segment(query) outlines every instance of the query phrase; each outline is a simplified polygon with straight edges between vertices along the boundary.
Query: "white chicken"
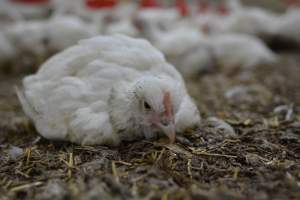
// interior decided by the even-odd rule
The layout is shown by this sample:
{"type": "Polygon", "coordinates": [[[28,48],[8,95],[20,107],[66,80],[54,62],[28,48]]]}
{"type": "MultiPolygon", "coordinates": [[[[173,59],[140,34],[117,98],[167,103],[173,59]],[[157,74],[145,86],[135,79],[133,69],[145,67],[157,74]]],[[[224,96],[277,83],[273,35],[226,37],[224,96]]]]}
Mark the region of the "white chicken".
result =
{"type": "Polygon", "coordinates": [[[96,30],[96,26],[91,25],[84,21],[80,18],[76,16],[66,15],[57,15],[50,19],[47,24],[46,29],[48,46],[50,50],[50,51],[55,52],[60,51],[66,48],[76,44],[79,40],[89,38],[93,36],[97,35],[98,31],[96,30]]]}
{"type": "Polygon", "coordinates": [[[47,25],[46,21],[42,20],[33,20],[29,21],[20,21],[7,27],[4,31],[4,33],[8,39],[9,42],[14,46],[18,53],[19,54],[29,54],[37,58],[39,57],[43,57],[47,53],[46,44],[45,45],[46,39],[46,25],[47,25]]]}
{"type": "Polygon", "coordinates": [[[65,15],[74,15],[79,17],[87,21],[94,23],[94,24],[99,32],[102,32],[106,24],[106,20],[110,20],[113,14],[113,9],[114,5],[109,5],[111,6],[105,5],[108,3],[114,0],[107,0],[103,1],[99,0],[62,0],[52,0],[52,7],[54,11],[55,16],[60,15],[64,16],[65,15]]]}
{"type": "Polygon", "coordinates": [[[80,13],[79,12],[85,8],[84,0],[52,0],[50,4],[54,12],[54,15],[73,14],[75,15],[80,13]]]}
{"type": "Polygon", "coordinates": [[[226,68],[236,67],[240,67],[245,69],[249,69],[257,65],[264,63],[272,63],[276,61],[276,55],[269,49],[265,45],[260,39],[254,37],[249,35],[235,34],[225,34],[223,35],[218,35],[210,37],[209,39],[211,43],[216,61],[219,66],[226,68]]]}
{"type": "Polygon", "coordinates": [[[186,27],[179,28],[168,31],[163,31],[149,27],[145,30],[150,30],[148,33],[148,37],[154,46],[163,52],[169,62],[173,64],[185,77],[192,77],[203,71],[210,71],[213,67],[218,66],[224,68],[232,68],[239,67],[242,69],[248,69],[263,63],[272,63],[276,61],[276,55],[270,50],[266,46],[261,40],[253,36],[241,34],[227,34],[217,35],[219,34],[206,35],[195,29],[186,27]]]}
{"type": "Polygon", "coordinates": [[[182,27],[170,31],[164,32],[158,32],[152,36],[153,45],[163,52],[169,62],[175,66],[185,77],[191,77],[196,75],[200,72],[208,70],[212,68],[214,64],[214,59],[210,45],[205,36],[198,30],[186,27],[182,27]]]}
{"type": "Polygon", "coordinates": [[[0,29],[5,29],[6,26],[10,25],[10,24],[23,19],[23,17],[18,11],[16,8],[10,6],[10,4],[6,1],[0,1],[0,29]]]}
{"type": "Polygon", "coordinates": [[[279,34],[277,35],[282,36],[292,40],[300,42],[300,9],[298,9],[292,8],[294,9],[290,9],[283,15],[282,15],[278,21],[276,28],[276,34],[279,34]]]}
{"type": "Polygon", "coordinates": [[[235,0],[228,0],[226,6],[228,10],[228,15],[223,16],[213,12],[209,12],[193,18],[194,23],[198,25],[206,32],[212,34],[235,33],[241,33],[251,35],[271,34],[275,32],[274,31],[278,17],[276,14],[266,10],[254,7],[246,7],[242,5],[239,1],[235,0]]]}
{"type": "Polygon", "coordinates": [[[129,19],[136,13],[138,9],[138,5],[135,2],[131,1],[119,1],[118,3],[112,11],[115,19],[129,19]]]}
{"type": "Polygon", "coordinates": [[[15,1],[9,0],[2,0],[0,4],[0,5],[5,7],[7,13],[10,13],[10,15],[18,16],[22,18],[30,19],[34,19],[38,18],[45,17],[49,14],[50,7],[49,4],[50,0],[13,0],[15,1]]]}
{"type": "Polygon", "coordinates": [[[227,28],[230,17],[228,16],[220,16],[214,13],[210,12],[209,13],[203,14],[200,15],[195,17],[191,20],[194,25],[194,26],[202,28],[200,29],[207,34],[218,34],[223,33],[227,31],[227,28]]]}
{"type": "Polygon", "coordinates": [[[176,9],[163,9],[159,8],[161,9],[148,9],[139,11],[136,15],[134,21],[137,26],[143,34],[144,37],[150,40],[152,39],[153,34],[155,34],[154,32],[161,30],[165,31],[171,29],[173,25],[176,21],[180,19],[180,15],[176,9]]]}
{"type": "Polygon", "coordinates": [[[107,25],[105,28],[104,33],[107,34],[121,34],[133,37],[137,37],[139,34],[139,32],[137,28],[135,27],[130,19],[122,19],[124,20],[120,20],[107,25]]]}
{"type": "Polygon", "coordinates": [[[268,11],[264,9],[253,7],[245,7],[237,1],[233,0],[229,0],[228,3],[229,9],[231,13],[226,19],[225,23],[222,28],[223,28],[223,32],[228,32],[226,33],[233,32],[242,33],[251,35],[270,34],[274,33],[274,27],[276,26],[276,22],[278,17],[274,12],[268,11]]]}
{"type": "Polygon", "coordinates": [[[117,34],[116,36],[101,36],[81,41],[76,45],[56,55],[46,62],[35,75],[26,77],[23,82],[24,88],[23,92],[17,90],[18,96],[25,112],[33,121],[39,133],[47,139],[65,140],[85,145],[105,144],[110,145],[116,145],[123,140],[132,140],[140,138],[155,138],[159,133],[163,133],[170,138],[172,143],[175,139],[175,131],[180,132],[200,124],[200,116],[197,108],[187,93],[183,79],[176,69],[165,61],[164,56],[149,43],[142,39],[135,39],[117,34]]]}

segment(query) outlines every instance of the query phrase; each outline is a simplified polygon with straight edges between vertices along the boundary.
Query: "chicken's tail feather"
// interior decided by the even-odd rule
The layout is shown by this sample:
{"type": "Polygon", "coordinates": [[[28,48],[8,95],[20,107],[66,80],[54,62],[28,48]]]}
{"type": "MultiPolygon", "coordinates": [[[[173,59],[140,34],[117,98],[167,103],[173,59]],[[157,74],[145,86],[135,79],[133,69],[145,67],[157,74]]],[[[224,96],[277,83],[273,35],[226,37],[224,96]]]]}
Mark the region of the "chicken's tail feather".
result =
{"type": "Polygon", "coordinates": [[[38,114],[32,106],[26,97],[25,93],[16,86],[15,89],[17,95],[20,102],[22,106],[23,110],[27,116],[29,116],[33,121],[37,118],[38,114]]]}

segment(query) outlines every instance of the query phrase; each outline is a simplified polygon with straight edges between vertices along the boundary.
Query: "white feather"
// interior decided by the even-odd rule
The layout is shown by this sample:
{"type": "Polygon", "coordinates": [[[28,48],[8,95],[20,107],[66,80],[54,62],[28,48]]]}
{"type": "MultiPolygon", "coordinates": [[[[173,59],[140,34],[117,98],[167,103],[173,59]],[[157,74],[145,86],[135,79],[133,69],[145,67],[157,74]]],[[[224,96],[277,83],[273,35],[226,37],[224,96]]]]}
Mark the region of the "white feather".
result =
{"type": "Polygon", "coordinates": [[[226,35],[212,36],[211,40],[215,58],[216,58],[218,64],[222,67],[228,68],[233,67],[250,68],[263,63],[271,63],[276,61],[276,57],[274,53],[269,49],[265,45],[262,41],[254,37],[249,35],[233,34],[224,34],[226,35]]]}
{"type": "Polygon", "coordinates": [[[97,32],[95,28],[78,17],[74,16],[62,15],[58,15],[49,20],[49,21],[46,28],[47,32],[47,37],[49,41],[49,48],[53,51],[55,52],[63,50],[66,48],[76,44],[79,40],[88,38],[97,35],[97,32]]]}
{"type": "Polygon", "coordinates": [[[65,140],[82,144],[105,144],[116,145],[122,140],[131,140],[144,134],[136,118],[139,114],[136,110],[138,106],[134,91],[145,97],[160,109],[164,89],[170,90],[177,122],[176,129],[183,130],[199,123],[199,114],[197,109],[186,92],[183,80],[175,68],[168,64],[161,53],[151,46],[146,40],[134,39],[124,36],[117,36],[101,36],[81,41],[76,45],[58,54],[47,61],[36,74],[25,78],[23,82],[24,88],[24,94],[18,92],[20,100],[26,114],[32,119],[41,135],[47,138],[65,140]],[[195,117],[189,121],[184,117],[195,117]]]}

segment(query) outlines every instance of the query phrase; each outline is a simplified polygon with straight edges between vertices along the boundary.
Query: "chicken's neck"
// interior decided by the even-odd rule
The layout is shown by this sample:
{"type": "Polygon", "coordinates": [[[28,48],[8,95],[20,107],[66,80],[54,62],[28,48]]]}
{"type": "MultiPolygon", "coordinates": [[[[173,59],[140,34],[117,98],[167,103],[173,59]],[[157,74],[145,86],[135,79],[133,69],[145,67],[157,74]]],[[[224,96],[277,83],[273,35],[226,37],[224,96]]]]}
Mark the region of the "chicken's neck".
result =
{"type": "Polygon", "coordinates": [[[110,98],[108,102],[108,106],[109,110],[110,120],[115,133],[119,133],[121,138],[125,140],[135,139],[142,136],[143,128],[139,124],[135,114],[139,111],[137,106],[139,102],[134,96],[134,86],[127,82],[123,82],[114,87],[111,91],[110,98]]]}

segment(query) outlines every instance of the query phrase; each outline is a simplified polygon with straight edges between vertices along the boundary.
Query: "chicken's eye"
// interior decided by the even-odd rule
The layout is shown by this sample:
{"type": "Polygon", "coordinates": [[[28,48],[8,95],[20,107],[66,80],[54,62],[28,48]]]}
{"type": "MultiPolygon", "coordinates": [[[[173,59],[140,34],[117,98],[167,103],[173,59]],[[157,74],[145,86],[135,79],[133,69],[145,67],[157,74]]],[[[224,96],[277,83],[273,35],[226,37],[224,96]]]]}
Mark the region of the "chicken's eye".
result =
{"type": "Polygon", "coordinates": [[[144,103],[144,107],[146,110],[150,110],[151,108],[151,107],[145,100],[144,103]]]}

